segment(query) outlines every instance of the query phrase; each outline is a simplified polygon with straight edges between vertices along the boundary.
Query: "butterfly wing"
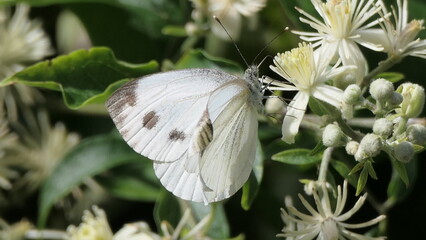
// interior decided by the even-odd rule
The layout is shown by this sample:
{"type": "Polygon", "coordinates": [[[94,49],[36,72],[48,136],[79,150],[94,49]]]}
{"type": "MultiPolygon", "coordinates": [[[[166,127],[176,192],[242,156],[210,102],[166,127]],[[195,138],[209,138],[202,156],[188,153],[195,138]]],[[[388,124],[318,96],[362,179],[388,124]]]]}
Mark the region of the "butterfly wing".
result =
{"type": "MultiPolygon", "coordinates": [[[[201,159],[200,168],[200,174],[207,187],[213,191],[205,193],[209,201],[219,201],[231,196],[239,190],[247,180],[250,174],[256,154],[256,146],[258,125],[256,108],[247,101],[251,92],[247,91],[233,98],[227,106],[222,111],[216,110],[218,114],[213,124],[215,130],[213,140],[206,149],[201,159]]],[[[217,102],[213,99],[209,104],[209,109],[213,109],[217,102]]],[[[222,97],[219,93],[217,98],[222,97]]],[[[213,117],[216,114],[212,113],[213,117]]]]}
{"type": "Polygon", "coordinates": [[[132,81],[122,86],[108,99],[106,106],[117,128],[127,143],[137,152],[153,160],[164,162],[172,162],[184,156],[190,145],[192,137],[200,121],[204,122],[208,101],[213,91],[228,82],[238,78],[234,76],[215,69],[188,69],[154,74],[132,81]]]}
{"type": "Polygon", "coordinates": [[[183,157],[173,162],[154,162],[155,172],[164,186],[170,191],[183,199],[207,203],[222,200],[232,195],[242,186],[249,176],[255,156],[257,129],[257,117],[255,108],[248,103],[250,92],[243,80],[237,79],[226,83],[212,93],[207,104],[207,110],[208,120],[201,121],[193,136],[191,146],[183,157]],[[210,127],[203,127],[204,123],[211,123],[210,127]],[[211,133],[212,137],[208,137],[211,133]]]}

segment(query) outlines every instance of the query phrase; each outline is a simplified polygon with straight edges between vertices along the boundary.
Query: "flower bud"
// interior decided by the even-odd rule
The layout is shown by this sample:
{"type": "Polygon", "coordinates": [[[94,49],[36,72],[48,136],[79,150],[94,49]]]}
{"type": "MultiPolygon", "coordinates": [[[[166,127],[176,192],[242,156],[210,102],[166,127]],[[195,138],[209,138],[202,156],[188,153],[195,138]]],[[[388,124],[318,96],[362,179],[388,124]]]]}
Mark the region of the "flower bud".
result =
{"type": "Polygon", "coordinates": [[[424,88],[421,86],[417,84],[409,83],[405,83],[398,87],[397,92],[402,94],[401,95],[403,96],[403,100],[401,104],[400,105],[401,109],[400,110],[402,114],[406,117],[411,118],[419,116],[422,112],[425,100],[425,95],[424,88]]]}
{"type": "Polygon", "coordinates": [[[359,101],[362,94],[361,88],[358,85],[354,84],[350,84],[345,90],[343,96],[343,102],[349,104],[354,104],[358,102],[359,101]]]}
{"type": "Polygon", "coordinates": [[[282,114],[284,113],[285,103],[281,99],[274,97],[273,98],[269,98],[266,100],[265,107],[265,112],[269,114],[275,114],[279,113],[282,114]]]}
{"type": "Polygon", "coordinates": [[[403,100],[403,98],[401,94],[397,92],[393,92],[392,96],[388,99],[388,103],[393,106],[397,106],[401,104],[403,100]]]}
{"type": "Polygon", "coordinates": [[[385,101],[392,97],[394,91],[394,87],[392,83],[382,78],[378,79],[377,79],[371,83],[369,91],[371,95],[375,100],[380,101],[385,101]]]}
{"type": "Polygon", "coordinates": [[[426,127],[420,124],[412,124],[414,125],[410,125],[407,129],[407,135],[408,141],[412,142],[414,144],[421,145],[425,145],[426,143],[426,127]]]}
{"type": "Polygon", "coordinates": [[[365,135],[361,141],[358,149],[355,155],[355,160],[360,161],[368,157],[373,157],[379,154],[381,150],[382,146],[382,143],[380,138],[378,135],[369,133],[371,134],[369,134],[365,135]]]}
{"type": "Polygon", "coordinates": [[[375,121],[373,125],[373,132],[376,134],[385,138],[389,137],[393,131],[393,122],[385,118],[380,118],[375,121]]]}
{"type": "Polygon", "coordinates": [[[334,86],[343,90],[346,89],[349,85],[354,84],[356,83],[357,73],[356,74],[357,68],[350,68],[345,71],[335,76],[333,83],[334,86]]]}
{"type": "Polygon", "coordinates": [[[355,155],[359,147],[359,143],[355,141],[349,141],[346,145],[345,149],[347,153],[347,154],[351,155],[355,155]]]}
{"type": "Polygon", "coordinates": [[[322,139],[324,146],[329,147],[334,147],[343,146],[346,142],[346,137],[338,126],[334,124],[328,124],[325,128],[323,132],[322,139]]]}
{"type": "Polygon", "coordinates": [[[406,163],[410,162],[414,155],[414,149],[412,143],[405,141],[404,141],[395,146],[393,150],[394,150],[394,152],[396,159],[402,162],[406,163]]]}

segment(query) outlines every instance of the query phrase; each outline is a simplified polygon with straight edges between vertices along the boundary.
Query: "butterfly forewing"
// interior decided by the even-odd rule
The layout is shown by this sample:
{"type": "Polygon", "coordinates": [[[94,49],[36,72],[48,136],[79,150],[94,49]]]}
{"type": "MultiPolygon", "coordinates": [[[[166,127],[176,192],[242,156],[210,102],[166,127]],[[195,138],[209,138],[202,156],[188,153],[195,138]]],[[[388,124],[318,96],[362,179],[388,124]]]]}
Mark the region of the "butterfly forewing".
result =
{"type": "Polygon", "coordinates": [[[225,82],[237,78],[231,75],[216,70],[202,69],[191,69],[154,74],[128,83],[115,92],[107,102],[107,108],[113,120],[126,142],[137,152],[151,159],[159,161],[174,161],[183,155],[190,144],[193,132],[206,109],[208,99],[212,92],[225,82]]]}

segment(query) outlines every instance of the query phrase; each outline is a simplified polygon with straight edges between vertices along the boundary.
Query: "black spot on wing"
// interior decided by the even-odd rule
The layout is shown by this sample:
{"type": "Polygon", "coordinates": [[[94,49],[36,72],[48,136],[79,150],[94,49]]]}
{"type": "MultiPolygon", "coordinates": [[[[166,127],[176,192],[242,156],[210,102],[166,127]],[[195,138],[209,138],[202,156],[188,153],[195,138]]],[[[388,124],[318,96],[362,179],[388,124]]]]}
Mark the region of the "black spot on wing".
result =
{"type": "Polygon", "coordinates": [[[143,118],[143,127],[150,129],[154,128],[157,124],[159,120],[159,116],[157,115],[155,111],[149,111],[143,118]]]}
{"type": "Polygon", "coordinates": [[[176,130],[175,128],[174,130],[172,130],[169,134],[169,139],[173,141],[176,141],[181,140],[181,141],[185,140],[186,137],[184,132],[176,130]]]}

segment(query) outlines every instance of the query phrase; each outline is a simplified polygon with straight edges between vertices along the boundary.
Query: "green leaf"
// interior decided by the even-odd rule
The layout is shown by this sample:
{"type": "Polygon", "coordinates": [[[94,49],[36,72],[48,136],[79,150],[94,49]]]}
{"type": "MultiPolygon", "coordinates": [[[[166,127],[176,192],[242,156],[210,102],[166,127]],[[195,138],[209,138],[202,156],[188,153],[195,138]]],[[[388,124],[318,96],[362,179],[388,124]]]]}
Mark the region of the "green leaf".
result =
{"type": "Polygon", "coordinates": [[[152,61],[146,64],[131,64],[116,60],[111,50],[107,48],[99,47],[88,50],[79,50],[64,56],[60,56],[55,59],[41,62],[27,68],[0,82],[0,87],[10,84],[18,83],[60,91],[63,96],[65,104],[72,109],[77,109],[85,105],[93,103],[103,103],[109,95],[129,78],[139,77],[151,73],[156,72],[158,68],[158,64],[152,61]]]}
{"type": "MultiPolygon", "coordinates": [[[[405,199],[409,194],[412,188],[413,184],[412,184],[407,188],[404,184],[395,168],[394,170],[393,168],[392,177],[388,186],[387,193],[389,200],[395,203],[395,202],[399,202],[405,199]]],[[[406,164],[408,176],[409,178],[409,182],[414,182],[415,179],[417,174],[417,159],[413,159],[412,161],[407,164],[406,164]]]]}
{"type": "Polygon", "coordinates": [[[325,108],[324,104],[321,103],[321,101],[316,99],[312,97],[310,97],[309,102],[309,109],[314,113],[319,116],[327,115],[328,113],[327,109],[325,108]]]}
{"type": "Polygon", "coordinates": [[[166,221],[175,228],[180,222],[184,213],[188,209],[190,209],[190,219],[186,220],[187,227],[194,227],[196,223],[200,222],[208,214],[212,214],[213,217],[210,221],[208,235],[216,239],[225,239],[229,238],[230,232],[229,226],[223,206],[215,203],[208,205],[204,205],[203,203],[199,203],[181,200],[172,195],[172,194],[164,189],[157,200],[154,210],[154,217],[158,229],[161,229],[161,222],[166,221]]]}
{"type": "Polygon", "coordinates": [[[399,82],[405,78],[404,74],[396,72],[383,72],[385,73],[381,73],[377,75],[376,75],[375,79],[379,78],[383,78],[393,83],[399,82]]]}
{"type": "Polygon", "coordinates": [[[256,157],[253,165],[253,169],[247,182],[243,185],[242,192],[241,205],[244,210],[249,210],[255,198],[256,197],[262,180],[264,167],[263,166],[265,157],[259,140],[257,146],[256,157]]]}
{"type": "Polygon", "coordinates": [[[38,223],[40,228],[44,227],[51,208],[58,200],[65,196],[74,188],[81,184],[86,178],[94,176],[106,170],[114,167],[132,162],[140,161],[141,156],[133,151],[129,147],[121,138],[114,135],[103,135],[90,138],[83,141],[69,152],[46,180],[41,188],[39,200],[39,216],[38,223]]]}
{"type": "Polygon", "coordinates": [[[174,0],[145,0],[141,1],[127,0],[109,0],[105,1],[87,2],[66,5],[66,7],[75,13],[79,18],[87,30],[93,44],[97,46],[109,46],[119,58],[134,62],[143,62],[154,59],[160,61],[169,56],[173,56],[177,53],[179,48],[176,47],[176,39],[162,34],[161,30],[168,25],[184,25],[185,22],[183,14],[186,9],[180,7],[190,4],[180,4],[174,0]],[[96,10],[96,17],[93,17],[93,10],[96,10]]]}
{"type": "Polygon", "coordinates": [[[332,167],[344,178],[354,187],[356,187],[357,183],[357,179],[354,175],[350,175],[350,169],[344,162],[337,160],[332,160],[331,163],[332,167]]]}
{"type": "Polygon", "coordinates": [[[163,188],[156,202],[154,209],[154,219],[156,223],[157,229],[161,229],[161,223],[162,221],[166,221],[172,225],[173,226],[177,226],[181,218],[180,205],[178,199],[173,195],[165,189],[163,188]]]}
{"type": "Polygon", "coordinates": [[[341,115],[340,111],[335,107],[327,103],[317,99],[313,97],[310,97],[309,100],[309,108],[316,114],[320,116],[326,115],[339,116],[341,115]]]}
{"type": "Polygon", "coordinates": [[[186,37],[188,35],[184,27],[182,26],[173,26],[169,25],[171,26],[166,26],[162,29],[162,33],[165,35],[175,36],[180,37],[186,37]]]}
{"type": "Polygon", "coordinates": [[[321,161],[322,158],[322,154],[313,155],[310,155],[311,150],[307,149],[289,149],[291,150],[286,150],[279,153],[275,154],[272,156],[272,160],[294,165],[302,165],[313,164],[321,161]]]}
{"type": "Polygon", "coordinates": [[[349,175],[352,175],[356,173],[362,169],[364,168],[365,162],[366,161],[362,161],[362,162],[357,163],[352,169],[349,173],[349,175]]]}
{"type": "Polygon", "coordinates": [[[152,161],[142,156],[140,162],[129,164],[112,169],[108,175],[97,176],[96,181],[99,183],[112,194],[117,197],[134,201],[156,201],[160,193],[161,185],[154,173],[152,161]]]}
{"type": "Polygon", "coordinates": [[[369,173],[367,167],[364,167],[361,172],[358,180],[356,192],[356,196],[358,196],[363,190],[367,182],[369,173]]]}
{"type": "Polygon", "coordinates": [[[311,156],[321,153],[328,147],[324,146],[322,140],[320,140],[315,147],[310,153],[311,156]]]}
{"type": "Polygon", "coordinates": [[[52,60],[44,61],[29,67],[0,82],[0,87],[10,84],[19,83],[31,86],[45,88],[62,92],[65,103],[70,109],[76,109],[88,104],[95,103],[103,103],[113,91],[126,81],[122,79],[139,77],[157,71],[159,65],[155,62],[150,62],[146,64],[130,64],[116,60],[110,49],[101,47],[88,50],[79,50],[67,55],[58,57],[52,60]]]}
{"type": "Polygon", "coordinates": [[[367,161],[365,166],[367,169],[370,177],[371,177],[376,180],[378,179],[375,171],[371,161],[367,161]]]}
{"type": "Polygon", "coordinates": [[[176,69],[197,68],[203,68],[220,69],[226,72],[233,74],[239,74],[243,73],[243,69],[239,65],[234,62],[222,58],[214,57],[208,54],[202,50],[191,50],[181,57],[179,61],[176,63],[175,67],[176,69]]]}
{"type": "Polygon", "coordinates": [[[216,204],[204,205],[203,203],[189,202],[184,202],[188,204],[191,211],[192,215],[196,223],[200,222],[201,220],[209,214],[213,214],[213,218],[211,224],[207,233],[208,236],[214,239],[225,239],[229,238],[230,234],[230,230],[228,222],[223,205],[215,203],[216,204]]]}
{"type": "Polygon", "coordinates": [[[391,161],[393,168],[397,173],[403,182],[404,182],[407,188],[409,185],[409,180],[406,168],[404,164],[396,159],[390,154],[387,155],[391,157],[391,161]]]}

